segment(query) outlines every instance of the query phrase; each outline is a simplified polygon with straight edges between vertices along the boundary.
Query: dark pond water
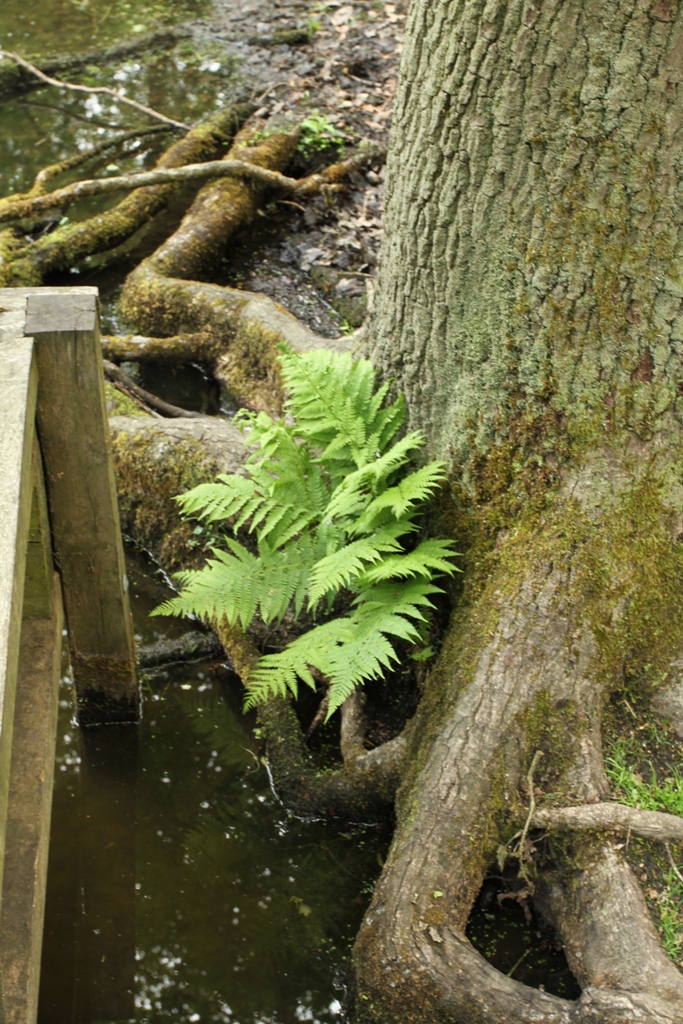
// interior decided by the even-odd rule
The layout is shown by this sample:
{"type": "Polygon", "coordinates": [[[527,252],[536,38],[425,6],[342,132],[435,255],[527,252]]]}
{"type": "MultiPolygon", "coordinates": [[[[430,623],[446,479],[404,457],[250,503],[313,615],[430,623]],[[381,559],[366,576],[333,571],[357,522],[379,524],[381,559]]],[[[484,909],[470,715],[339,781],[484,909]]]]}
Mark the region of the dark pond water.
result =
{"type": "Polygon", "coordinates": [[[141,364],[139,369],[141,381],[144,387],[159,398],[188,410],[198,411],[206,415],[216,415],[222,412],[233,412],[237,410],[228,408],[228,398],[222,394],[219,383],[198,365],[190,364],[178,367],[153,364],[141,364]]]}
{"type": "Polygon", "coordinates": [[[528,907],[526,913],[518,902],[508,897],[520,885],[514,875],[508,878],[492,877],[485,881],[471,914],[467,929],[467,936],[476,948],[503,973],[522,983],[536,988],[543,987],[547,992],[569,999],[578,999],[581,990],[567,963],[566,956],[553,929],[547,927],[528,907]],[[500,902],[498,896],[506,897],[500,902]]]}
{"type": "MultiPolygon", "coordinates": [[[[139,727],[112,727],[81,732],[73,725],[72,691],[66,674],[62,691],[39,1017],[40,1024],[92,1024],[117,1021],[247,1024],[292,1024],[298,1020],[331,1024],[342,1019],[345,960],[379,870],[379,856],[386,852],[385,839],[376,830],[300,822],[290,817],[273,794],[252,721],[242,714],[239,682],[212,663],[197,663],[149,673],[143,684],[143,716],[139,727]]],[[[180,622],[147,619],[147,613],[165,592],[144,560],[133,554],[129,560],[136,626],[140,640],[147,641],[184,630],[180,622]]]]}

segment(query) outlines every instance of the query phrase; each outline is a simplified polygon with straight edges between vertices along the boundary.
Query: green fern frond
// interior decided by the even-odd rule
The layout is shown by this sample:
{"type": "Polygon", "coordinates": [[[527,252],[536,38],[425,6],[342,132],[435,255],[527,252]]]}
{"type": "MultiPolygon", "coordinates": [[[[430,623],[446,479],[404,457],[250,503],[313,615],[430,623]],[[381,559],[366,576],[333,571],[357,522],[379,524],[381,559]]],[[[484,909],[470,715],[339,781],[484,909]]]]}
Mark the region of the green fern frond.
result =
{"type": "Polygon", "coordinates": [[[406,416],[403,397],[388,404],[389,383],[377,388],[371,363],[326,350],[297,354],[283,347],[280,358],[287,397],[287,420],[275,421],[265,413],[241,412],[236,418],[250,452],[241,474],[221,475],[214,484],[204,484],[178,499],[184,514],[208,520],[232,519],[235,531],[246,527],[256,540],[256,553],[226,537],[227,550],[215,549],[205,568],[177,574],[183,591],[156,610],[154,614],[193,615],[210,620],[223,617],[246,628],[257,614],[266,623],[282,618],[289,607],[298,618],[306,604],[318,613],[321,602],[330,615],[337,595],[345,591],[348,615],[322,622],[276,653],[261,657],[247,681],[247,707],[278,694],[295,693],[300,682],[312,687],[322,675],[329,683],[329,714],[339,707],[356,686],[385,674],[398,658],[395,644],[424,643],[433,607],[432,598],[441,591],[433,579],[455,571],[453,546],[447,541],[428,539],[406,552],[404,539],[417,529],[415,518],[446,477],[443,464],[435,462],[409,473],[410,458],[424,443],[418,431],[395,440],[406,416]]]}
{"type": "Polygon", "coordinates": [[[181,594],[160,606],[151,614],[180,615],[194,615],[211,621],[225,616],[232,626],[239,621],[243,628],[247,628],[258,611],[263,621],[267,623],[282,617],[291,601],[296,598],[300,609],[306,592],[311,564],[317,551],[305,538],[277,551],[262,544],[258,557],[230,538],[225,539],[232,553],[214,549],[215,558],[209,560],[204,569],[196,572],[186,582],[181,594]]]}
{"type": "Polygon", "coordinates": [[[337,710],[358,686],[369,680],[382,678],[386,670],[391,668],[393,662],[397,661],[398,657],[392,645],[381,631],[375,630],[357,635],[351,642],[337,646],[331,666],[327,719],[337,710]]]}
{"type": "Polygon", "coordinates": [[[354,599],[353,604],[360,614],[366,614],[378,609],[385,610],[389,613],[404,615],[423,622],[428,621],[430,612],[434,607],[431,597],[435,594],[442,593],[444,589],[422,578],[418,577],[410,580],[389,580],[362,590],[354,599]]]}
{"type": "Polygon", "coordinates": [[[403,478],[399,483],[389,488],[371,500],[362,513],[348,530],[351,535],[355,535],[372,530],[384,512],[390,512],[393,517],[399,519],[409,514],[416,505],[424,503],[431,498],[435,491],[445,478],[444,464],[440,462],[433,462],[403,478]]]}
{"type": "Polygon", "coordinates": [[[405,524],[391,524],[370,537],[360,539],[342,547],[323,558],[313,566],[310,574],[309,591],[309,607],[314,607],[325,594],[338,591],[344,586],[348,586],[356,577],[365,572],[368,563],[382,563],[385,555],[402,550],[398,539],[405,531],[405,524]]]}
{"type": "Polygon", "coordinates": [[[228,518],[239,513],[247,503],[256,497],[256,488],[253,480],[243,476],[220,474],[215,483],[201,484],[174,499],[179,503],[183,515],[206,519],[210,522],[228,518]]]}
{"type": "Polygon", "coordinates": [[[455,568],[450,561],[455,553],[450,542],[432,539],[421,542],[412,552],[396,555],[391,555],[366,569],[358,579],[359,585],[373,584],[390,579],[403,579],[420,576],[430,579],[437,573],[452,574],[455,568]]]}
{"type": "Polygon", "coordinates": [[[316,681],[310,669],[314,669],[325,676],[329,676],[334,652],[339,644],[352,639],[353,633],[348,619],[338,618],[329,621],[309,631],[290,643],[283,651],[261,657],[246,682],[247,695],[245,706],[250,708],[275,696],[285,696],[288,690],[294,695],[298,695],[298,681],[302,681],[312,688],[316,689],[316,681]]]}
{"type": "Polygon", "coordinates": [[[423,442],[419,432],[412,432],[393,445],[388,451],[345,476],[332,494],[329,504],[323,513],[323,518],[333,518],[344,515],[356,515],[362,506],[366,506],[379,490],[383,490],[391,474],[405,465],[408,461],[410,452],[419,448],[423,442]]]}

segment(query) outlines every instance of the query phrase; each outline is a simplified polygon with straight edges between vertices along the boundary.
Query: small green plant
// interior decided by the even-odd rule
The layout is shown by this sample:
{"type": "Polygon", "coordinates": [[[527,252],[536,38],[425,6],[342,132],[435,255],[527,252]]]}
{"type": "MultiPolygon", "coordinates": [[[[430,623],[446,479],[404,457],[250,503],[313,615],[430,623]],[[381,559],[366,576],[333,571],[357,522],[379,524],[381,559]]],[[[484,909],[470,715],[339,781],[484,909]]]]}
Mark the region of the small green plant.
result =
{"type": "Polygon", "coordinates": [[[622,741],[617,741],[613,747],[611,755],[606,762],[607,773],[621,800],[628,805],[645,810],[665,811],[683,817],[683,778],[676,769],[670,768],[670,775],[660,783],[652,765],[650,782],[644,781],[641,775],[633,770],[628,762],[626,747],[622,741]]]}
{"type": "Polygon", "coordinates": [[[683,885],[672,869],[671,869],[666,880],[666,891],[660,898],[660,903],[659,907],[662,941],[666,953],[674,962],[679,963],[683,960],[683,885]]]}
{"type": "MultiPolygon", "coordinates": [[[[611,756],[605,760],[607,773],[619,799],[626,804],[644,810],[663,811],[683,817],[683,777],[674,769],[669,769],[670,775],[660,783],[654,767],[650,765],[651,773],[650,782],[646,782],[629,762],[627,741],[617,740],[612,749],[611,756]]],[[[683,961],[683,884],[672,867],[665,879],[665,889],[658,897],[658,906],[662,943],[666,953],[676,963],[683,961]]]]}
{"type": "Polygon", "coordinates": [[[247,681],[247,707],[298,688],[299,679],[315,689],[315,672],[329,682],[329,716],[358,685],[381,676],[397,659],[396,640],[413,643],[425,641],[437,576],[454,571],[452,546],[449,541],[427,538],[414,542],[419,512],[444,479],[444,465],[436,461],[410,472],[410,456],[424,444],[418,431],[394,440],[404,421],[404,400],[386,403],[389,383],[376,390],[374,371],[369,361],[325,350],[299,355],[283,349],[280,357],[283,380],[288,394],[285,419],[276,422],[264,413],[242,412],[239,421],[253,450],[245,465],[245,475],[221,475],[214,484],[202,484],[177,499],[184,514],[214,523],[231,519],[235,533],[246,525],[255,539],[255,552],[226,534],[226,549],[216,548],[205,569],[178,573],[183,591],[152,614],[191,615],[248,626],[257,614],[266,624],[281,619],[289,609],[297,619],[306,611],[320,621],[279,652],[262,656],[247,681]]]}
{"type": "Polygon", "coordinates": [[[306,157],[315,152],[319,152],[332,146],[342,149],[347,138],[346,134],[331,123],[327,117],[314,110],[300,123],[300,136],[297,149],[306,157]]]}

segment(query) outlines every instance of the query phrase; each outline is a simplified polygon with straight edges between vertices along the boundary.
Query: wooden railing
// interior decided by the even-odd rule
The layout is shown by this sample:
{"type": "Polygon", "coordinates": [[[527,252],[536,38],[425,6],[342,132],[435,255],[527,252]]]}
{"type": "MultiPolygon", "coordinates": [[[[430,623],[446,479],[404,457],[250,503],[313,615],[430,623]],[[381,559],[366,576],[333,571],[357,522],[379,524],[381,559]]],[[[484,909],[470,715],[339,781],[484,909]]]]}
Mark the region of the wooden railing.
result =
{"type": "Polygon", "coordinates": [[[90,288],[0,289],[0,966],[5,1024],[34,1024],[36,1017],[52,790],[63,625],[66,629],[81,725],[137,721],[138,707],[134,646],[108,432],[100,347],[97,289],[90,288]]]}

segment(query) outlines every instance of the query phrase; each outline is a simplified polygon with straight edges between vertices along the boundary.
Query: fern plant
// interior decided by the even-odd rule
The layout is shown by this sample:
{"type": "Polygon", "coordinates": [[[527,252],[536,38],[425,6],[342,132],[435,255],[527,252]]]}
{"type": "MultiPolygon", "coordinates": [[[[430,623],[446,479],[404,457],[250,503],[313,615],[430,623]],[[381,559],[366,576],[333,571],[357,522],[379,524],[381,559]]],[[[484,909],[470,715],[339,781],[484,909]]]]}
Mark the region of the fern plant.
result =
{"type": "Polygon", "coordinates": [[[299,355],[283,348],[279,357],[288,398],[285,419],[276,422],[264,413],[242,412],[238,418],[252,452],[241,475],[220,475],[215,483],[203,484],[176,498],[184,514],[214,523],[231,520],[234,533],[246,526],[255,539],[254,551],[226,534],[225,549],[212,548],[213,556],[202,570],[178,573],[182,592],[153,611],[158,615],[193,615],[248,627],[257,614],[266,623],[281,619],[290,607],[297,618],[306,609],[317,623],[277,653],[262,656],[246,682],[248,707],[289,691],[296,695],[300,680],[315,689],[317,672],[330,683],[328,716],[363,682],[380,677],[397,660],[396,641],[421,641],[433,610],[432,597],[441,590],[433,580],[455,570],[451,542],[429,538],[407,547],[422,508],[444,479],[444,464],[438,461],[409,472],[408,463],[424,441],[417,431],[395,439],[405,419],[403,398],[387,404],[388,383],[378,389],[370,362],[322,349],[299,355]],[[333,616],[336,597],[346,611],[333,616]]]}

